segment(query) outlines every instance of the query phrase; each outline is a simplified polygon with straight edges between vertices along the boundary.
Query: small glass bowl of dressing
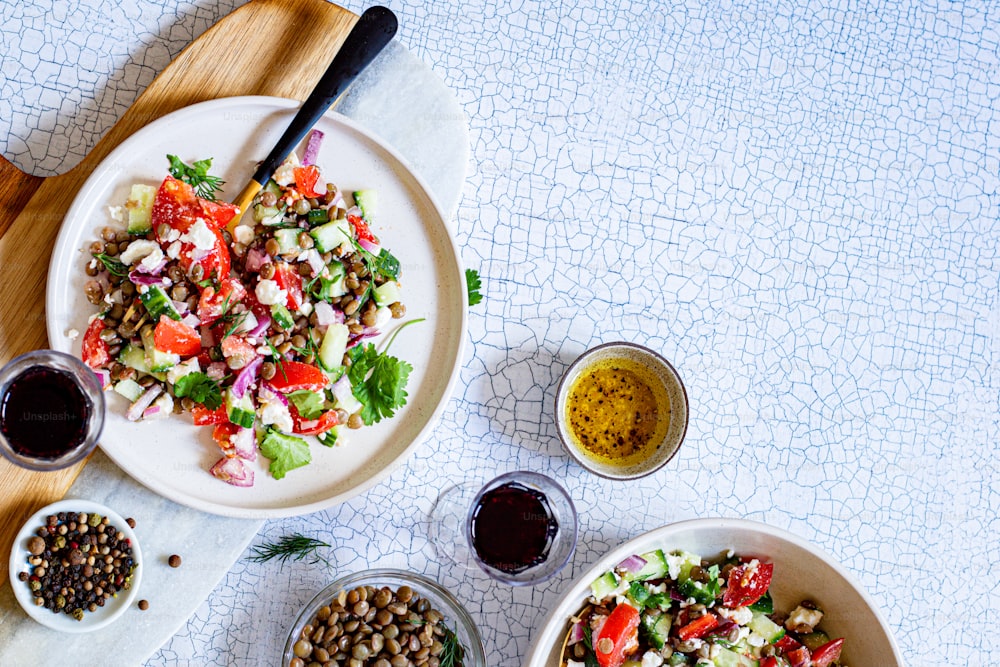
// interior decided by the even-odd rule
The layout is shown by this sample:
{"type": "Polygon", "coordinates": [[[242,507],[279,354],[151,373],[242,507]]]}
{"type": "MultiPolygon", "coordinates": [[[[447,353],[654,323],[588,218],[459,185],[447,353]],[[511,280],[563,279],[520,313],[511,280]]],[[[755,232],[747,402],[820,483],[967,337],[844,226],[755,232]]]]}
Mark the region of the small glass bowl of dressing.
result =
{"type": "Polygon", "coordinates": [[[634,479],[653,473],[674,457],[684,439],[688,427],[689,405],[686,390],[676,369],[659,354],[643,346],[626,342],[614,342],[600,345],[585,352],[568,368],[559,385],[556,397],[556,418],[558,433],[565,449],[581,466],[602,477],[621,480],[634,479]]]}

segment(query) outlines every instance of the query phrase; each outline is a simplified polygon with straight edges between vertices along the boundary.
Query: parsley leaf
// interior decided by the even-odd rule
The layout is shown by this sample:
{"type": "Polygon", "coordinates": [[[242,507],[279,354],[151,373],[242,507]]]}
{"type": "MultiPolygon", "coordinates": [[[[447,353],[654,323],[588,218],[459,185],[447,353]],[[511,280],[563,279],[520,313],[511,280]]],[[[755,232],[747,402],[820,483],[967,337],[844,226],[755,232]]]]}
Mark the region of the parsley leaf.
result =
{"type": "Polygon", "coordinates": [[[104,253],[96,253],[92,255],[101,262],[108,271],[110,273],[115,276],[124,277],[128,275],[130,269],[124,263],[119,260],[104,253]]]}
{"type": "Polygon", "coordinates": [[[178,397],[189,397],[196,402],[202,404],[207,408],[213,410],[218,408],[222,403],[221,387],[217,382],[202,372],[192,372],[178,379],[174,386],[174,394],[178,397]]]}
{"type": "Polygon", "coordinates": [[[303,419],[308,420],[318,419],[324,413],[324,400],[323,396],[316,392],[304,389],[289,393],[287,397],[294,405],[299,414],[303,419]]]}
{"type": "Polygon", "coordinates": [[[220,190],[225,181],[218,177],[207,174],[212,162],[211,158],[196,161],[191,165],[187,165],[177,156],[168,154],[167,157],[170,163],[169,171],[172,176],[191,185],[199,197],[210,200],[216,200],[215,192],[220,190]]]}
{"type": "Polygon", "coordinates": [[[351,364],[347,371],[352,387],[353,394],[364,406],[361,412],[362,419],[367,426],[394,415],[396,409],[406,404],[407,394],[405,388],[412,366],[408,363],[385,353],[379,353],[373,344],[358,345],[348,351],[351,364]]]}
{"type": "Polygon", "coordinates": [[[283,434],[277,431],[270,430],[259,445],[261,453],[271,460],[269,470],[276,480],[282,479],[288,471],[298,468],[310,463],[311,457],[308,444],[304,439],[283,434]]]}
{"type": "Polygon", "coordinates": [[[467,286],[469,307],[479,304],[482,300],[482,295],[479,290],[482,286],[480,277],[477,270],[472,269],[466,269],[465,272],[467,286]]]}

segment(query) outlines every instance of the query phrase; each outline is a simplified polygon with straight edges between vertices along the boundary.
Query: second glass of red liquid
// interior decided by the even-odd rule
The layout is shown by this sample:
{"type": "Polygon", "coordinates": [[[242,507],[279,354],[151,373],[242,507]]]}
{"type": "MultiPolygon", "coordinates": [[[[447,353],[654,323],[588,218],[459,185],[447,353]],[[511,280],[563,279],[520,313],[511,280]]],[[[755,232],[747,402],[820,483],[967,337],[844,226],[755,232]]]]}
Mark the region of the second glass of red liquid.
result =
{"type": "Polygon", "coordinates": [[[469,565],[473,562],[494,579],[512,585],[535,585],[552,577],[567,563],[575,547],[577,532],[576,512],[572,500],[560,485],[545,475],[526,471],[516,471],[496,477],[473,495],[468,485],[460,485],[443,494],[432,513],[432,537],[438,549],[455,562],[469,565]]]}

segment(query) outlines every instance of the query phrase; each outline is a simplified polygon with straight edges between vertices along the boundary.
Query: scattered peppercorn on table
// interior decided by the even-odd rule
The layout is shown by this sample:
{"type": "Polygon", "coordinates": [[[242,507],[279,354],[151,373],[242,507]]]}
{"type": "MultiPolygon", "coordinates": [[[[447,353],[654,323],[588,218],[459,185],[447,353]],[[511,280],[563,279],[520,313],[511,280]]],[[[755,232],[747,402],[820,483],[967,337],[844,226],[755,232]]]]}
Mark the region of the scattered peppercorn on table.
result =
{"type": "MultiPolygon", "coordinates": [[[[761,1],[730,5],[599,2],[555,6],[533,0],[511,6],[475,0],[457,5],[408,0],[391,6],[401,23],[393,54],[339,109],[399,150],[446,210],[462,261],[481,277],[483,302],[470,307],[460,376],[435,428],[387,478],[347,501],[301,516],[271,520],[223,518],[171,503],[135,482],[99,451],[83,467],[42,477],[0,466],[7,542],[30,513],[62,495],[98,500],[135,519],[148,570],[135,608],[85,641],[129,665],[275,665],[302,605],[334,578],[373,567],[405,568],[437,580],[466,606],[483,635],[488,665],[521,665],[543,619],[575,576],[621,542],[664,524],[693,517],[745,517],[790,530],[829,552],[863,583],[892,628],[908,664],[986,664],[991,645],[962,619],[1000,613],[995,595],[970,598],[933,572],[949,561],[989,574],[1000,420],[998,280],[1000,149],[990,130],[1000,125],[995,76],[1000,69],[1000,20],[985,2],[879,8],[877,13],[813,2],[794,8],[761,1]],[[678,369],[690,398],[689,432],[675,459],[654,474],[627,483],[586,473],[562,449],[555,426],[555,390],[564,371],[586,348],[617,340],[636,342],[658,351],[678,369]],[[476,486],[516,468],[542,472],[564,484],[576,504],[580,533],[573,560],[557,577],[537,587],[509,588],[449,558],[451,546],[432,542],[426,519],[440,492],[462,481],[476,486]],[[255,550],[296,534],[317,540],[302,560],[254,560],[255,550]]],[[[0,55],[19,66],[4,72],[0,119],[0,183],[0,361],[45,345],[45,270],[62,217],[88,174],[114,146],[162,114],[204,99],[247,94],[302,98],[325,64],[324,36],[299,41],[318,26],[335,40],[367,5],[348,1],[345,11],[319,0],[210,0],[195,7],[157,0],[122,6],[87,0],[71,13],[58,2],[1,2],[0,55]],[[212,24],[233,38],[205,50],[212,24]]],[[[24,617],[7,585],[0,592],[0,663],[15,664],[48,631],[24,617]]]]}

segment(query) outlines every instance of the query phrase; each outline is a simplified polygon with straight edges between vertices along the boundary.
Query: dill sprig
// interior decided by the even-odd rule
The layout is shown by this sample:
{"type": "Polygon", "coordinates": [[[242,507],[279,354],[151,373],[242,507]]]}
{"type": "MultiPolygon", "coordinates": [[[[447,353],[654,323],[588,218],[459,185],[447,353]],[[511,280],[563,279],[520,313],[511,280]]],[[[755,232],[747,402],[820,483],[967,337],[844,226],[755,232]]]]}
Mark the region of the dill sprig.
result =
{"type": "Polygon", "coordinates": [[[444,631],[441,639],[442,649],[439,655],[440,667],[463,667],[464,663],[465,648],[461,644],[454,631],[442,624],[444,631]]]}
{"type": "Polygon", "coordinates": [[[323,562],[329,564],[327,560],[318,554],[318,550],[323,547],[329,548],[331,545],[316,539],[299,534],[285,535],[274,542],[269,542],[254,547],[247,559],[253,562],[266,562],[275,559],[283,563],[291,560],[300,561],[312,555],[311,563],[323,562]]]}

